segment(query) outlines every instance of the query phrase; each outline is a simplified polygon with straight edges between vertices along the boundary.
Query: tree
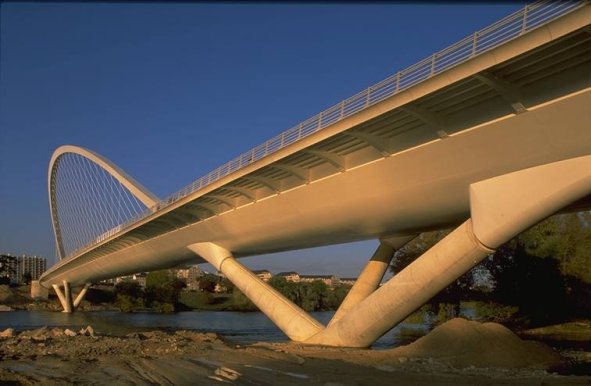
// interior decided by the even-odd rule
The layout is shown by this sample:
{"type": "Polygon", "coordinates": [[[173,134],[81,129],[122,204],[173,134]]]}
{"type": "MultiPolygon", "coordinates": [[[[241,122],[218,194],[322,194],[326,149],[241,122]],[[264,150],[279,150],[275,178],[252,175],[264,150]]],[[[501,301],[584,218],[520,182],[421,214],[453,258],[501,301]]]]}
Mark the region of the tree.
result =
{"type": "Polygon", "coordinates": [[[131,312],[145,307],[144,296],[144,292],[139,283],[132,281],[123,281],[116,284],[115,289],[115,305],[123,312],[131,312]]]}
{"type": "Polygon", "coordinates": [[[202,291],[211,292],[209,293],[214,292],[216,284],[217,284],[219,279],[216,275],[210,274],[204,274],[199,280],[199,289],[202,291]]]}
{"type": "Polygon", "coordinates": [[[146,280],[145,298],[149,306],[161,312],[172,312],[175,310],[175,306],[178,304],[181,290],[187,285],[183,281],[179,279],[168,270],[161,270],[148,273],[146,280]]]}
{"type": "Polygon", "coordinates": [[[25,272],[22,276],[22,282],[27,285],[29,285],[30,284],[32,280],[32,276],[30,272],[25,272]]]}
{"type": "Polygon", "coordinates": [[[494,282],[493,300],[519,307],[519,313],[525,321],[534,324],[542,324],[562,321],[578,315],[583,316],[588,315],[591,310],[591,302],[589,298],[591,291],[591,266],[589,257],[591,244],[591,234],[589,213],[563,214],[551,217],[532,227],[498,249],[484,264],[490,272],[494,282]]]}
{"type": "Polygon", "coordinates": [[[231,297],[231,303],[233,308],[238,311],[258,311],[257,306],[236,287],[234,287],[231,297]]]}

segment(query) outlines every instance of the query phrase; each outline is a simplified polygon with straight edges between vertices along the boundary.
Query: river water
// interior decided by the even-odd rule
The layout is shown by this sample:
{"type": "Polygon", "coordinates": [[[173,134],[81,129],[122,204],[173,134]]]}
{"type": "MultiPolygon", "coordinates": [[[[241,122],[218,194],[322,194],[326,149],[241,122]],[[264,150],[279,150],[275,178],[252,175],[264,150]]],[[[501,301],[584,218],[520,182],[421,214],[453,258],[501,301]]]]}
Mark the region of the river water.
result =
{"type": "MultiPolygon", "coordinates": [[[[258,341],[280,342],[289,340],[265,315],[259,312],[235,312],[193,311],[170,314],[146,313],[123,313],[115,311],[78,312],[70,314],[48,311],[15,311],[11,312],[0,312],[0,331],[10,327],[17,330],[34,329],[45,326],[78,329],[90,325],[99,333],[114,335],[124,335],[131,332],[159,329],[172,330],[183,329],[201,332],[215,332],[238,343],[250,343],[258,341]]],[[[431,327],[426,323],[402,323],[387,333],[374,344],[373,348],[390,348],[406,344],[427,333],[431,327]]],[[[333,315],[333,311],[325,312],[312,312],[311,315],[323,324],[327,324],[333,315]]]]}

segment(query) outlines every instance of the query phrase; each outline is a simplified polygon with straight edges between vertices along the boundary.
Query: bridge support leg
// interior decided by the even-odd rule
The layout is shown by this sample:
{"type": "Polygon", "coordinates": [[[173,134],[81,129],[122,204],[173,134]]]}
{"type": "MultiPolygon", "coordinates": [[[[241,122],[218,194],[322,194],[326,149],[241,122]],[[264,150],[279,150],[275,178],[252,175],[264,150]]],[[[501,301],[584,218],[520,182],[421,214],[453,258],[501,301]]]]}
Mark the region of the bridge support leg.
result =
{"type": "Polygon", "coordinates": [[[585,156],[526,169],[479,182],[470,186],[470,204],[472,217],[360,303],[348,311],[342,318],[306,341],[306,343],[336,346],[367,347],[436,294],[476,265],[496,248],[527,228],[591,193],[591,156],[585,156]]]}
{"type": "Polygon", "coordinates": [[[64,280],[63,285],[64,289],[63,292],[57,284],[53,284],[52,286],[54,289],[63,308],[62,312],[68,313],[72,313],[72,307],[70,287],[68,282],[64,280]]]}
{"type": "Polygon", "coordinates": [[[77,296],[73,303],[73,308],[74,310],[77,309],[81,302],[84,298],[87,292],[89,287],[90,287],[90,283],[86,283],[77,296]]]}
{"type": "Polygon", "coordinates": [[[196,243],[187,247],[203,258],[224,274],[240,290],[293,341],[303,341],[316,334],[325,327],[296,305],[259,278],[243,265],[236,260],[229,251],[213,243],[196,243]]]}
{"type": "Polygon", "coordinates": [[[417,235],[394,237],[380,239],[380,244],[370,260],[363,270],[331,320],[329,326],[341,319],[349,310],[361,302],[374,292],[378,287],[394,255],[395,251],[413,239],[417,235]]]}
{"type": "Polygon", "coordinates": [[[90,283],[85,284],[85,285],[80,292],[74,301],[72,301],[72,294],[70,286],[68,282],[64,280],[63,283],[63,292],[57,284],[53,284],[52,286],[54,289],[63,308],[62,312],[67,313],[72,313],[79,305],[85,296],[90,285],[90,283]]]}

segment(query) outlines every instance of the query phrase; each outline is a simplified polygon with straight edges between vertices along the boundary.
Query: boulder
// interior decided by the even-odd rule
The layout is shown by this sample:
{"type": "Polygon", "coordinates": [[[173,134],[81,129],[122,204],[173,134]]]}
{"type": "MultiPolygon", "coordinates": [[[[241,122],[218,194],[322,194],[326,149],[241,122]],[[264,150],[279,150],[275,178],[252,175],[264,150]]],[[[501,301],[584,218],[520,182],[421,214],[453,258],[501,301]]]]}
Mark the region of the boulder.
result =
{"type": "Polygon", "coordinates": [[[85,328],[82,328],[79,332],[80,335],[83,336],[88,336],[95,337],[95,333],[93,328],[89,325],[85,328]]]}
{"type": "Polygon", "coordinates": [[[9,338],[14,337],[14,329],[12,328],[7,328],[7,329],[1,332],[0,333],[0,338],[9,338]]]}

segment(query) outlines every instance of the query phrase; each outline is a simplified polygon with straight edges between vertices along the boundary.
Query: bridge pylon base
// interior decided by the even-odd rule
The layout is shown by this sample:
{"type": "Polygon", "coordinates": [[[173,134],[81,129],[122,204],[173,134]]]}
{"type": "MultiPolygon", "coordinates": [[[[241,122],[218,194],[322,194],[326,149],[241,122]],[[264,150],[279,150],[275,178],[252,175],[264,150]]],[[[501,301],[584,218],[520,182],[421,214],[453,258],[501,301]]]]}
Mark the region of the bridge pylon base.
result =
{"type": "Polygon", "coordinates": [[[78,307],[86,294],[89,287],[91,283],[86,283],[74,300],[72,300],[72,293],[70,285],[67,281],[63,280],[63,292],[59,285],[55,284],[51,285],[54,289],[63,308],[62,312],[67,313],[71,313],[75,311],[78,307]]]}

